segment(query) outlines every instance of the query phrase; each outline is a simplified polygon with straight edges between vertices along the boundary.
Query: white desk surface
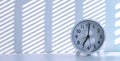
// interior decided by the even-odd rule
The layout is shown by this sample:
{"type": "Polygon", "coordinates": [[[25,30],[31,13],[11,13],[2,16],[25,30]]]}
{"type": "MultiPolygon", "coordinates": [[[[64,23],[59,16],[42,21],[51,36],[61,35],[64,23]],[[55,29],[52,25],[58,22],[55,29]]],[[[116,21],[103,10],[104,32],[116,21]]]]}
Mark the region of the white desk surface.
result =
{"type": "Polygon", "coordinates": [[[103,56],[77,56],[73,54],[24,54],[10,55],[0,55],[0,61],[120,61],[120,52],[119,54],[117,53],[113,54],[115,53],[110,53],[108,54],[107,54],[103,56]]]}

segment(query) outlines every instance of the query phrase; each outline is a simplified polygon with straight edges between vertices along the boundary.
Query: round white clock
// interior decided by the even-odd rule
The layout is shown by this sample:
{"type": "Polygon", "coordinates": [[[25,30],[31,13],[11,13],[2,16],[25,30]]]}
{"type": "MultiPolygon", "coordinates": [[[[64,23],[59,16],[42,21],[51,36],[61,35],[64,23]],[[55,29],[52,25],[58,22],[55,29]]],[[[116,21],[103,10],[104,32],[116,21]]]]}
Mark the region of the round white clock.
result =
{"type": "Polygon", "coordinates": [[[76,25],[75,26],[73,29],[72,34],[72,42],[74,46],[74,48],[75,46],[77,50],[82,53],[89,54],[90,54],[98,50],[102,45],[105,39],[105,36],[103,28],[100,26],[100,24],[94,21],[90,20],[85,20],[80,22],[76,25]]]}

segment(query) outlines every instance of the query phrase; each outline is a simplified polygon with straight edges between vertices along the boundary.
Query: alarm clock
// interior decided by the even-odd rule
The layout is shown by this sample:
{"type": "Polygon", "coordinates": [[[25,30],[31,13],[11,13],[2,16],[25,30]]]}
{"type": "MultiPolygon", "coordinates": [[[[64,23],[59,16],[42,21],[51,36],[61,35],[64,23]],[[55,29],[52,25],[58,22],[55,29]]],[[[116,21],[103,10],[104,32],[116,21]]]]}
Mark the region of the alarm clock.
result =
{"type": "Polygon", "coordinates": [[[104,30],[100,24],[94,21],[90,20],[84,20],[80,22],[75,25],[72,31],[72,36],[71,34],[72,38],[72,43],[77,50],[77,51],[81,53],[88,54],[88,55],[95,52],[99,49],[101,49],[99,48],[103,45],[105,38],[104,30]]]}

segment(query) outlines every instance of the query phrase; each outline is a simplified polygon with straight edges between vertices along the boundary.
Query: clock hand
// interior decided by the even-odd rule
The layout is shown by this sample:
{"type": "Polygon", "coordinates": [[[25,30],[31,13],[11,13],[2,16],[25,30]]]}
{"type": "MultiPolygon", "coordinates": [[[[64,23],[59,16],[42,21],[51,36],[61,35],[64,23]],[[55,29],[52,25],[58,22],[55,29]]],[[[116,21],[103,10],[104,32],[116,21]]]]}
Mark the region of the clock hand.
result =
{"type": "Polygon", "coordinates": [[[83,43],[83,48],[86,42],[89,37],[90,25],[90,23],[88,23],[88,31],[87,36],[84,42],[83,43]]]}
{"type": "Polygon", "coordinates": [[[88,23],[88,34],[86,35],[89,35],[90,29],[90,23],[88,23]]]}
{"type": "MultiPolygon", "coordinates": [[[[89,32],[90,32],[90,23],[88,23],[88,34],[90,38],[89,32]]],[[[89,40],[89,43],[91,47],[90,40],[89,38],[89,40]]]]}
{"type": "Polygon", "coordinates": [[[84,42],[83,43],[83,48],[86,42],[89,37],[89,36],[88,34],[84,42]]]}

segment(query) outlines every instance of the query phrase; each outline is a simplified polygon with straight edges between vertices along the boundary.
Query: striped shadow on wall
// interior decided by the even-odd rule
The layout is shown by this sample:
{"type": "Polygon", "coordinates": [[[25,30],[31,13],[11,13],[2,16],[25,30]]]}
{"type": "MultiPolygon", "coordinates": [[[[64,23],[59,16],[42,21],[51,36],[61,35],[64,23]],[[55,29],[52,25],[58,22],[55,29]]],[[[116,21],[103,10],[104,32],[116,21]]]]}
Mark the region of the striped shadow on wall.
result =
{"type": "MultiPolygon", "coordinates": [[[[74,53],[75,51],[75,50],[72,44],[71,39],[71,33],[72,29],[75,24],[75,21],[78,22],[80,21],[75,19],[75,15],[79,13],[75,13],[76,7],[75,9],[76,3],[75,5],[75,0],[52,0],[48,3],[48,1],[47,0],[27,0],[29,1],[23,5],[22,6],[22,21],[22,38],[24,38],[20,41],[22,41],[22,53],[25,54],[37,54],[46,52],[45,47],[48,44],[45,44],[46,40],[45,39],[45,26],[47,21],[45,22],[45,14],[46,5],[46,1],[47,1],[48,5],[53,6],[51,7],[47,7],[48,9],[52,9],[52,11],[48,11],[53,14],[48,15],[53,17],[51,18],[50,16],[51,25],[53,26],[47,26],[50,27],[50,28],[46,30],[53,29],[48,33],[52,33],[52,34],[50,42],[53,42],[49,44],[53,46],[49,48],[52,50],[52,53],[74,53]]],[[[14,0],[0,0],[0,54],[10,54],[14,52],[14,16],[14,6],[15,4],[14,0]]],[[[83,19],[90,19],[94,20],[98,22],[104,27],[105,27],[105,0],[84,0],[82,6],[83,4],[83,6],[81,10],[83,10],[83,13],[80,14],[83,14],[83,19]]],[[[79,7],[78,5],[77,7],[79,7]]],[[[116,23],[118,23],[117,21],[116,23]]],[[[20,22],[19,24],[21,24],[20,22]]]]}
{"type": "Polygon", "coordinates": [[[23,30],[23,36],[22,43],[23,41],[22,47],[23,45],[22,51],[23,49],[23,55],[24,53],[31,54],[35,53],[36,54],[44,52],[44,32],[45,28],[44,30],[45,23],[44,25],[44,20],[45,14],[44,16],[45,10],[45,1],[43,0],[32,0],[22,6],[23,10],[22,9],[23,15],[21,16],[23,16],[22,20],[23,30]]]}
{"type": "Polygon", "coordinates": [[[120,44],[120,3],[119,3],[115,5],[116,12],[115,16],[116,20],[115,25],[116,30],[115,33],[116,38],[114,43],[117,45],[120,44]]]}
{"type": "Polygon", "coordinates": [[[89,19],[94,20],[98,22],[104,27],[105,27],[105,0],[84,0],[83,5],[83,18],[85,19],[89,19]]]}
{"type": "Polygon", "coordinates": [[[52,5],[52,49],[53,53],[73,53],[75,50],[72,45],[71,38],[70,39],[71,35],[71,31],[73,26],[74,26],[75,18],[75,14],[74,16],[75,12],[75,4],[74,0],[53,0],[52,5]]]}
{"type": "Polygon", "coordinates": [[[14,0],[1,0],[0,3],[0,54],[10,54],[14,53],[14,8],[15,10],[14,5],[15,5],[14,0]]]}

